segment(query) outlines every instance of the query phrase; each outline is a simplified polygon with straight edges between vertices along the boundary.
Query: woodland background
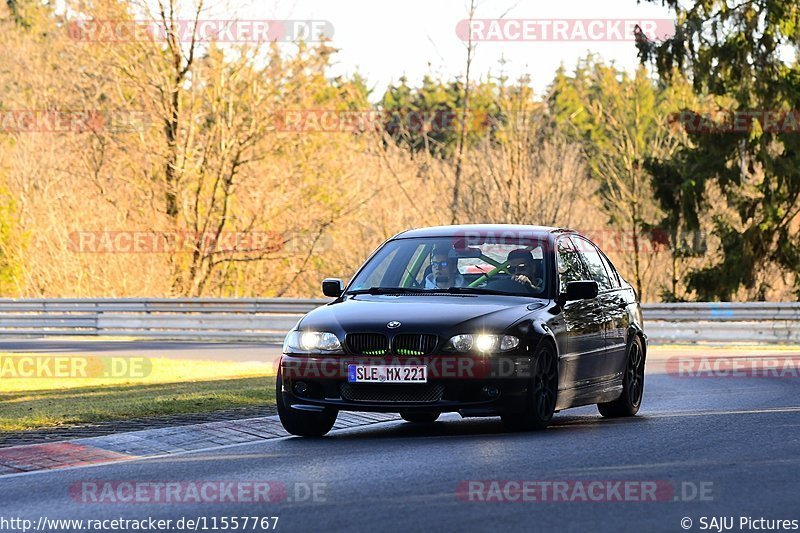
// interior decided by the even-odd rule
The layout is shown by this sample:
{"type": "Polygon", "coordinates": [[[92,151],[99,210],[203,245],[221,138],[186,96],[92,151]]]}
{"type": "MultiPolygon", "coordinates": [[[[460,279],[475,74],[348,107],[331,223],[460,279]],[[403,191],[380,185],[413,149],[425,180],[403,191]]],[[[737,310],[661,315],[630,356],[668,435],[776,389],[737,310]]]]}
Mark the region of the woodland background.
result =
{"type": "Polygon", "coordinates": [[[465,43],[464,75],[455,80],[429,77],[418,87],[401,78],[382,95],[371,94],[368,78],[329,76],[337,51],[328,43],[296,43],[290,52],[271,44],[222,45],[182,41],[168,30],[178,24],[173,0],[148,4],[102,0],[73,4],[68,17],[46,1],[5,0],[0,15],[0,297],[113,297],[136,296],[317,297],[322,277],[348,277],[380,242],[405,228],[471,222],[557,225],[582,230],[597,241],[645,301],[737,300],[800,300],[800,129],[776,131],[754,121],[745,132],[725,129],[725,112],[740,110],[796,110],[800,101],[800,8],[792,1],[743,1],[732,7],[725,0],[669,1],[680,29],[670,41],[630,43],[643,65],[634,73],[621,72],[595,55],[558,70],[546,94],[535,94],[530,79],[476,78],[470,71],[474,44],[465,43]],[[77,42],[69,33],[71,19],[134,20],[145,12],[168,29],[166,42],[77,42]],[[182,235],[180,250],[139,252],[83,246],[81,238],[114,245],[113,235],[182,235]],[[20,128],[20,111],[89,113],[86,127],[59,131],[20,128]],[[378,116],[380,120],[322,131],[309,122],[296,131],[286,126],[290,112],[305,116],[378,116]],[[234,247],[220,244],[229,235],[269,235],[234,247]]]}

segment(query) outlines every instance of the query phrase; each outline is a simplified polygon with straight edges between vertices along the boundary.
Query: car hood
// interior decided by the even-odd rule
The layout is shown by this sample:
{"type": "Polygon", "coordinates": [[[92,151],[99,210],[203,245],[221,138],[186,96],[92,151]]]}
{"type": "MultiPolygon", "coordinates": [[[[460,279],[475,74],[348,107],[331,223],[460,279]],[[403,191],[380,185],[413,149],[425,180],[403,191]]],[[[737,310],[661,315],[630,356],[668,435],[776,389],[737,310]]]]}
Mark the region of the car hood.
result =
{"type": "Polygon", "coordinates": [[[455,334],[482,331],[501,332],[537,309],[544,308],[548,300],[508,296],[482,295],[478,296],[466,295],[359,295],[351,296],[319,308],[309,313],[297,325],[302,330],[329,331],[340,335],[350,332],[371,332],[455,334]],[[400,322],[400,327],[389,329],[386,325],[394,321],[400,322]]]}

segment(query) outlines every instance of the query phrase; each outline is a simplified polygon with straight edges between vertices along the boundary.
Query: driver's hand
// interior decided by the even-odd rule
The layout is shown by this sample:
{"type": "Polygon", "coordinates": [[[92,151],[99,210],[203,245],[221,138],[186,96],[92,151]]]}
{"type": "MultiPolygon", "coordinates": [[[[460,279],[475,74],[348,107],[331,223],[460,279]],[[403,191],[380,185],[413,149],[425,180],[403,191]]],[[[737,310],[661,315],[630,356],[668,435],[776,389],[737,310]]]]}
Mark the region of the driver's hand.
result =
{"type": "Polygon", "coordinates": [[[526,276],[521,274],[517,274],[512,277],[512,280],[523,285],[525,285],[531,288],[534,288],[534,286],[530,279],[526,276]]]}

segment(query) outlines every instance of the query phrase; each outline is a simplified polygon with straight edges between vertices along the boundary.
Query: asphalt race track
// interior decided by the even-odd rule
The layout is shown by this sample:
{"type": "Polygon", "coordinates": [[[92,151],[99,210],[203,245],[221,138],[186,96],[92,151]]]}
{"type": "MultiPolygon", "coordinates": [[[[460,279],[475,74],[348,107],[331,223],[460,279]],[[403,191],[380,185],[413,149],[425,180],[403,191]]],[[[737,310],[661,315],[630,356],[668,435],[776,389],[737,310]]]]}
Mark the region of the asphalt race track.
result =
{"type": "MultiPolygon", "coordinates": [[[[593,407],[561,412],[547,432],[515,434],[505,432],[498,419],[463,419],[450,414],[434,424],[417,426],[402,422],[387,422],[359,429],[342,430],[320,439],[287,438],[161,458],[0,478],[0,518],[55,519],[180,519],[204,517],[210,529],[212,517],[279,517],[277,531],[677,531],[694,530],[712,530],[712,517],[733,519],[733,531],[752,530],[752,522],[740,529],[740,519],[799,520],[798,490],[800,477],[800,389],[798,377],[678,377],[665,373],[665,365],[654,358],[648,365],[644,406],[637,418],[603,421],[593,407]],[[242,503],[90,503],[76,488],[88,483],[204,483],[212,480],[245,483],[271,481],[282,487],[277,502],[242,503]],[[637,486],[659,487],[655,498],[638,498],[636,493],[618,499],[612,489],[593,500],[575,488],[620,481],[637,486]],[[562,484],[570,489],[559,497],[528,497],[524,502],[508,480],[562,484]],[[498,480],[501,493],[492,492],[490,480],[498,480]],[[479,487],[466,493],[464,487],[479,487]]],[[[732,353],[715,349],[716,356],[732,353]]]]}

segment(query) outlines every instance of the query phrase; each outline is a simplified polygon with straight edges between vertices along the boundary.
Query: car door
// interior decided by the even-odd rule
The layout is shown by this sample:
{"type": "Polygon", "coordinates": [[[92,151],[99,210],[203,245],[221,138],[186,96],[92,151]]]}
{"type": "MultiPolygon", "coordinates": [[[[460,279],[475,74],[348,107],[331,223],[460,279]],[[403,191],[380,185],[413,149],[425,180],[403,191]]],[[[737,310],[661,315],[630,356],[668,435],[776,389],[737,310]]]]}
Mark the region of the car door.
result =
{"type": "Polygon", "coordinates": [[[621,286],[620,279],[608,260],[598,247],[583,237],[574,237],[573,240],[590,273],[591,278],[598,283],[598,302],[605,317],[605,340],[606,350],[599,362],[598,369],[598,377],[604,380],[609,380],[618,375],[624,367],[624,361],[626,353],[625,337],[628,324],[627,298],[621,286]]]}
{"type": "MultiPolygon", "coordinates": [[[[578,388],[589,384],[601,374],[601,366],[606,347],[605,329],[607,319],[597,298],[566,302],[563,306],[561,316],[564,322],[562,335],[558,337],[561,368],[561,389],[578,388]]],[[[590,274],[575,245],[569,236],[561,236],[556,242],[556,260],[559,292],[564,294],[568,281],[592,280],[590,274]]]]}
{"type": "Polygon", "coordinates": [[[601,250],[599,256],[607,270],[612,284],[612,289],[609,293],[609,304],[607,311],[610,317],[610,325],[607,335],[609,366],[607,373],[611,375],[621,375],[625,368],[627,361],[627,338],[629,329],[632,322],[632,311],[631,306],[636,300],[633,290],[630,286],[622,283],[622,279],[609,259],[601,250]]]}

